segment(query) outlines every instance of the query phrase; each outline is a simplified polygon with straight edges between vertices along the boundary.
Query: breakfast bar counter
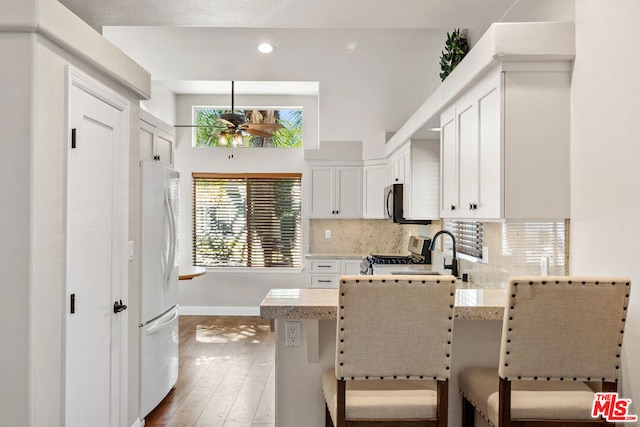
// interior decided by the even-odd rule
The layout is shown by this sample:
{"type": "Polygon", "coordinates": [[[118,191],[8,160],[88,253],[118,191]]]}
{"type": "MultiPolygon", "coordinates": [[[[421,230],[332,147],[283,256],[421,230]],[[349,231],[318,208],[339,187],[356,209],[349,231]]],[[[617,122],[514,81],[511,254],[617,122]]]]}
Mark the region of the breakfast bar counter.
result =
{"type": "MultiPolygon", "coordinates": [[[[263,319],[304,319],[335,320],[337,315],[338,289],[306,289],[271,289],[260,305],[260,314],[263,319]]],[[[466,320],[502,320],[506,299],[506,289],[497,289],[475,288],[461,281],[456,290],[454,313],[455,319],[466,320]]]]}
{"type": "MultiPolygon", "coordinates": [[[[324,427],[324,400],[321,389],[321,376],[324,371],[333,367],[335,362],[336,323],[338,299],[338,289],[274,289],[270,290],[260,305],[261,317],[271,320],[276,334],[275,390],[276,396],[276,427],[324,427]],[[300,326],[301,334],[295,346],[287,345],[285,334],[289,322],[300,322],[292,326],[300,326]]],[[[460,426],[461,399],[458,389],[458,372],[466,366],[497,366],[501,334],[502,318],[507,297],[505,289],[494,289],[478,288],[466,282],[459,282],[456,291],[454,312],[455,316],[452,349],[452,369],[449,384],[449,426],[460,426]]]]}

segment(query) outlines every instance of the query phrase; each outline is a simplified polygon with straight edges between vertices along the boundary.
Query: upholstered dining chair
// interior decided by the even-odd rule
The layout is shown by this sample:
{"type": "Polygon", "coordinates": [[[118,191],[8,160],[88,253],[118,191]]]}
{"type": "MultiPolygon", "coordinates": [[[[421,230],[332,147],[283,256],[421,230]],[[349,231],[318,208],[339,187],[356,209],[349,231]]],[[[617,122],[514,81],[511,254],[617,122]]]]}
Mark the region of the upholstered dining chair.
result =
{"type": "Polygon", "coordinates": [[[616,392],[620,371],[620,355],[631,282],[625,278],[581,277],[559,276],[555,277],[512,277],[509,281],[498,368],[465,368],[459,374],[459,384],[463,399],[463,427],[474,426],[476,411],[494,427],[550,426],[577,427],[609,424],[599,416],[594,418],[592,412],[595,396],[594,390],[605,392],[616,392]]]}
{"type": "Polygon", "coordinates": [[[448,381],[450,374],[455,291],[456,278],[452,276],[401,275],[397,276],[342,276],[339,282],[339,301],[337,327],[335,368],[324,372],[322,379],[322,387],[326,405],[326,425],[338,427],[351,426],[394,426],[403,427],[434,426],[443,427],[447,425],[448,407],[448,381]]]}

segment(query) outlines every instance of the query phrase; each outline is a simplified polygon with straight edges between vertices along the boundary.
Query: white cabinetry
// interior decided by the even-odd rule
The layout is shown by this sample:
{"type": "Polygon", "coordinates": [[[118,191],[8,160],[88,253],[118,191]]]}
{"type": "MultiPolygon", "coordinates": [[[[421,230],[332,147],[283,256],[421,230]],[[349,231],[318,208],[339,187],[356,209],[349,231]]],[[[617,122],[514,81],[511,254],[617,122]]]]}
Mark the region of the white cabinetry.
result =
{"type": "Polygon", "coordinates": [[[491,73],[441,114],[441,188],[440,213],[443,218],[466,219],[548,219],[569,217],[569,74],[567,69],[536,71],[498,70],[491,73]]]}
{"type": "Polygon", "coordinates": [[[390,175],[389,184],[401,184],[405,182],[405,164],[410,162],[409,155],[409,147],[399,149],[397,154],[393,155],[390,160],[390,164],[389,171],[390,175]]]}
{"type": "Polygon", "coordinates": [[[410,140],[390,157],[390,183],[403,183],[404,200],[403,198],[404,219],[421,220],[436,219],[440,217],[439,207],[440,187],[439,181],[440,170],[439,166],[440,158],[440,143],[436,140],[410,140]]]}
{"type": "Polygon", "coordinates": [[[362,218],[363,189],[361,165],[329,165],[309,164],[310,211],[309,218],[362,218]]]}
{"type": "Polygon", "coordinates": [[[140,117],[140,160],[150,160],[155,161],[167,166],[173,166],[174,160],[174,146],[175,136],[170,125],[141,110],[140,117]]]}
{"type": "Polygon", "coordinates": [[[364,197],[363,204],[363,217],[366,219],[384,219],[384,189],[388,184],[388,167],[386,161],[366,161],[363,170],[363,176],[364,188],[363,193],[364,197]]]}
{"type": "Polygon", "coordinates": [[[337,288],[339,279],[343,275],[360,275],[360,269],[361,257],[347,258],[326,258],[328,257],[317,258],[309,257],[310,277],[310,288],[337,288]]]}

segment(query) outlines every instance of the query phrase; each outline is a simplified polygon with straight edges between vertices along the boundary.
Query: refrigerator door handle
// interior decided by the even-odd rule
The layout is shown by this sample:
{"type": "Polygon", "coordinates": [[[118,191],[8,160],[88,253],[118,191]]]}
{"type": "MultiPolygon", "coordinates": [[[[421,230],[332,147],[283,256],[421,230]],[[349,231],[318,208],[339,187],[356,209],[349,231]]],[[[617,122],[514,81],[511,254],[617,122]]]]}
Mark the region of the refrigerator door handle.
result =
{"type": "Polygon", "coordinates": [[[147,335],[151,335],[161,330],[166,326],[174,321],[178,316],[178,311],[176,310],[170,319],[166,321],[159,324],[152,324],[152,325],[148,327],[146,331],[147,335]]]}
{"type": "Polygon", "coordinates": [[[168,267],[167,276],[167,286],[172,274],[173,274],[175,267],[176,246],[177,242],[177,231],[175,215],[173,208],[171,197],[171,192],[169,188],[166,188],[166,201],[167,211],[169,219],[170,230],[169,241],[170,248],[167,263],[168,267]]]}

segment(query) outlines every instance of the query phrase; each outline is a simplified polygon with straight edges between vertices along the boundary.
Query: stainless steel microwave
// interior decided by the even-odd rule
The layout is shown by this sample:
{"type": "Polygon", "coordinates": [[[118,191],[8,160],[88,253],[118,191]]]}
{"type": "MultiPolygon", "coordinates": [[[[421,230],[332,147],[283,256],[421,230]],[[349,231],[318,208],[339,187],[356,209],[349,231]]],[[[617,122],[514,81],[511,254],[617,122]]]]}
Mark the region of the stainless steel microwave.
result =
{"type": "Polygon", "coordinates": [[[395,223],[402,224],[430,224],[432,220],[412,220],[404,218],[403,184],[392,184],[384,188],[384,214],[385,218],[390,219],[395,223]]]}

